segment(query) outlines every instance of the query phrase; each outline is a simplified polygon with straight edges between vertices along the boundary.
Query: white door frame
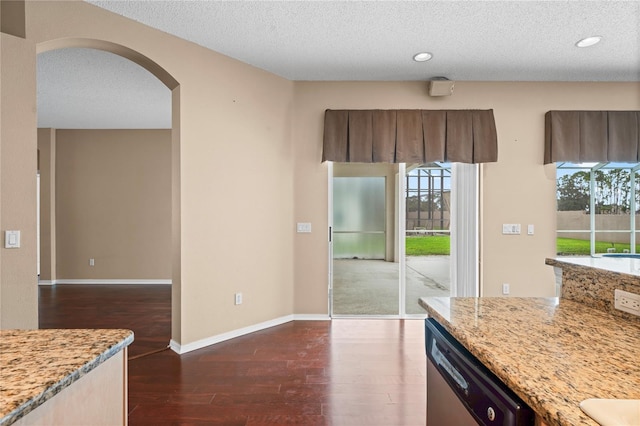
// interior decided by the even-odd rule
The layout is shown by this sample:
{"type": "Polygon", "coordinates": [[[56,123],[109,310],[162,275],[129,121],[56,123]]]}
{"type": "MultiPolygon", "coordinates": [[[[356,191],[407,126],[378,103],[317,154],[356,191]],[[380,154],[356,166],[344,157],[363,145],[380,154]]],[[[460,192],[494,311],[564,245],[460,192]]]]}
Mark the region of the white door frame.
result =
{"type": "Polygon", "coordinates": [[[396,225],[395,230],[396,237],[395,242],[396,247],[395,254],[398,260],[399,272],[399,313],[401,318],[407,317],[406,310],[406,244],[405,240],[406,236],[406,204],[405,200],[406,192],[406,163],[398,163],[398,173],[396,174],[395,221],[396,225]]]}
{"type": "Polygon", "coordinates": [[[333,162],[327,160],[328,180],[328,313],[331,318],[333,314],[333,237],[333,162]]]}

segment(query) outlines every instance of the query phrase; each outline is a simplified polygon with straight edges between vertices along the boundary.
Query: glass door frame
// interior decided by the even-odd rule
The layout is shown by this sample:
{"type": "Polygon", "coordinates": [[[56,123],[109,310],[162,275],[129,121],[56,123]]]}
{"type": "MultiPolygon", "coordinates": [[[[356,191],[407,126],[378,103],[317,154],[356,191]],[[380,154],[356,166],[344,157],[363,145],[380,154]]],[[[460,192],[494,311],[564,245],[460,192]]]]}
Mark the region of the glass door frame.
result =
{"type": "MultiPolygon", "coordinates": [[[[451,285],[450,292],[451,296],[463,296],[474,297],[481,296],[480,243],[480,214],[481,206],[480,187],[481,165],[472,165],[451,163],[452,179],[451,188],[452,194],[451,217],[451,272],[451,285]]],[[[394,251],[399,270],[398,289],[399,298],[397,315],[380,315],[379,318],[423,318],[426,314],[406,314],[406,221],[406,163],[398,163],[398,170],[395,176],[396,196],[394,200],[395,206],[395,222],[394,251]]],[[[329,316],[333,318],[333,185],[334,171],[332,162],[327,162],[328,206],[328,310],[329,316]]]]}
{"type": "Polygon", "coordinates": [[[395,204],[396,202],[395,215],[395,231],[396,229],[395,242],[396,248],[394,251],[397,257],[399,266],[399,314],[400,318],[412,317],[415,315],[407,315],[406,310],[406,219],[406,163],[399,163],[395,183],[396,191],[395,204]]]}
{"type": "Polygon", "coordinates": [[[332,161],[327,161],[328,197],[328,209],[327,213],[328,221],[328,292],[328,314],[330,318],[333,317],[333,181],[334,173],[332,161]]]}

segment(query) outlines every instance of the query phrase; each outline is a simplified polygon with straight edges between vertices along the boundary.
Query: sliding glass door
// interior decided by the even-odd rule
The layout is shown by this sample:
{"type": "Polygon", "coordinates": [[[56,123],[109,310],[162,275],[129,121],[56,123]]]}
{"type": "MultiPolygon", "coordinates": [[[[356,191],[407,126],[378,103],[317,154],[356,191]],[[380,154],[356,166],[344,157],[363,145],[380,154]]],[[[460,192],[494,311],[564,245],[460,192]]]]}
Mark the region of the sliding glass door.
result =
{"type": "Polygon", "coordinates": [[[398,314],[398,265],[392,261],[387,261],[387,249],[386,178],[382,176],[333,177],[333,315],[354,315],[377,316],[398,314]]]}
{"type": "Polygon", "coordinates": [[[409,167],[405,174],[404,196],[405,210],[404,218],[405,274],[405,313],[409,315],[424,314],[424,309],[417,304],[420,297],[450,295],[450,264],[451,208],[451,165],[447,163],[431,163],[409,167]]]}
{"type": "Polygon", "coordinates": [[[417,303],[421,296],[478,295],[478,250],[477,229],[478,211],[478,166],[442,163],[435,163],[407,166],[403,164],[354,164],[334,163],[331,168],[330,186],[330,270],[329,277],[330,311],[332,316],[424,316],[426,311],[417,303]]]}

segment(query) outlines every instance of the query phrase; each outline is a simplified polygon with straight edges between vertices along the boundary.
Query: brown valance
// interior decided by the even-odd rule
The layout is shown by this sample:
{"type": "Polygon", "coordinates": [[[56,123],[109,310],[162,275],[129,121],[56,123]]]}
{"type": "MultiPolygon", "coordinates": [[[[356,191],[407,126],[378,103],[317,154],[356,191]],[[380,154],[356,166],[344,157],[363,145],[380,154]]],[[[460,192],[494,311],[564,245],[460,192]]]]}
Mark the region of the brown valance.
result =
{"type": "Polygon", "coordinates": [[[640,160],[640,111],[548,111],[545,116],[545,146],[544,163],[563,162],[581,163],[586,162],[636,162],[640,160]]]}
{"type": "Polygon", "coordinates": [[[493,110],[326,110],[324,126],[323,161],[375,163],[424,163],[438,161],[472,163],[497,162],[497,137],[493,110]]]}

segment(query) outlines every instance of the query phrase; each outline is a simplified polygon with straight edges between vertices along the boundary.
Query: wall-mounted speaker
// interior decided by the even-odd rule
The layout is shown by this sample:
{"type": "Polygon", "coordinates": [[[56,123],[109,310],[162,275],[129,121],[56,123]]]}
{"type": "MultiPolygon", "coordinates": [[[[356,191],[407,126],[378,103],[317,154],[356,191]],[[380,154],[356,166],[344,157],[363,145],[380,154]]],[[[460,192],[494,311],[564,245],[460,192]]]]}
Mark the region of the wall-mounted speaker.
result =
{"type": "Polygon", "coordinates": [[[453,94],[454,86],[455,82],[447,79],[438,79],[429,81],[429,95],[434,97],[441,96],[449,96],[453,94]]]}

